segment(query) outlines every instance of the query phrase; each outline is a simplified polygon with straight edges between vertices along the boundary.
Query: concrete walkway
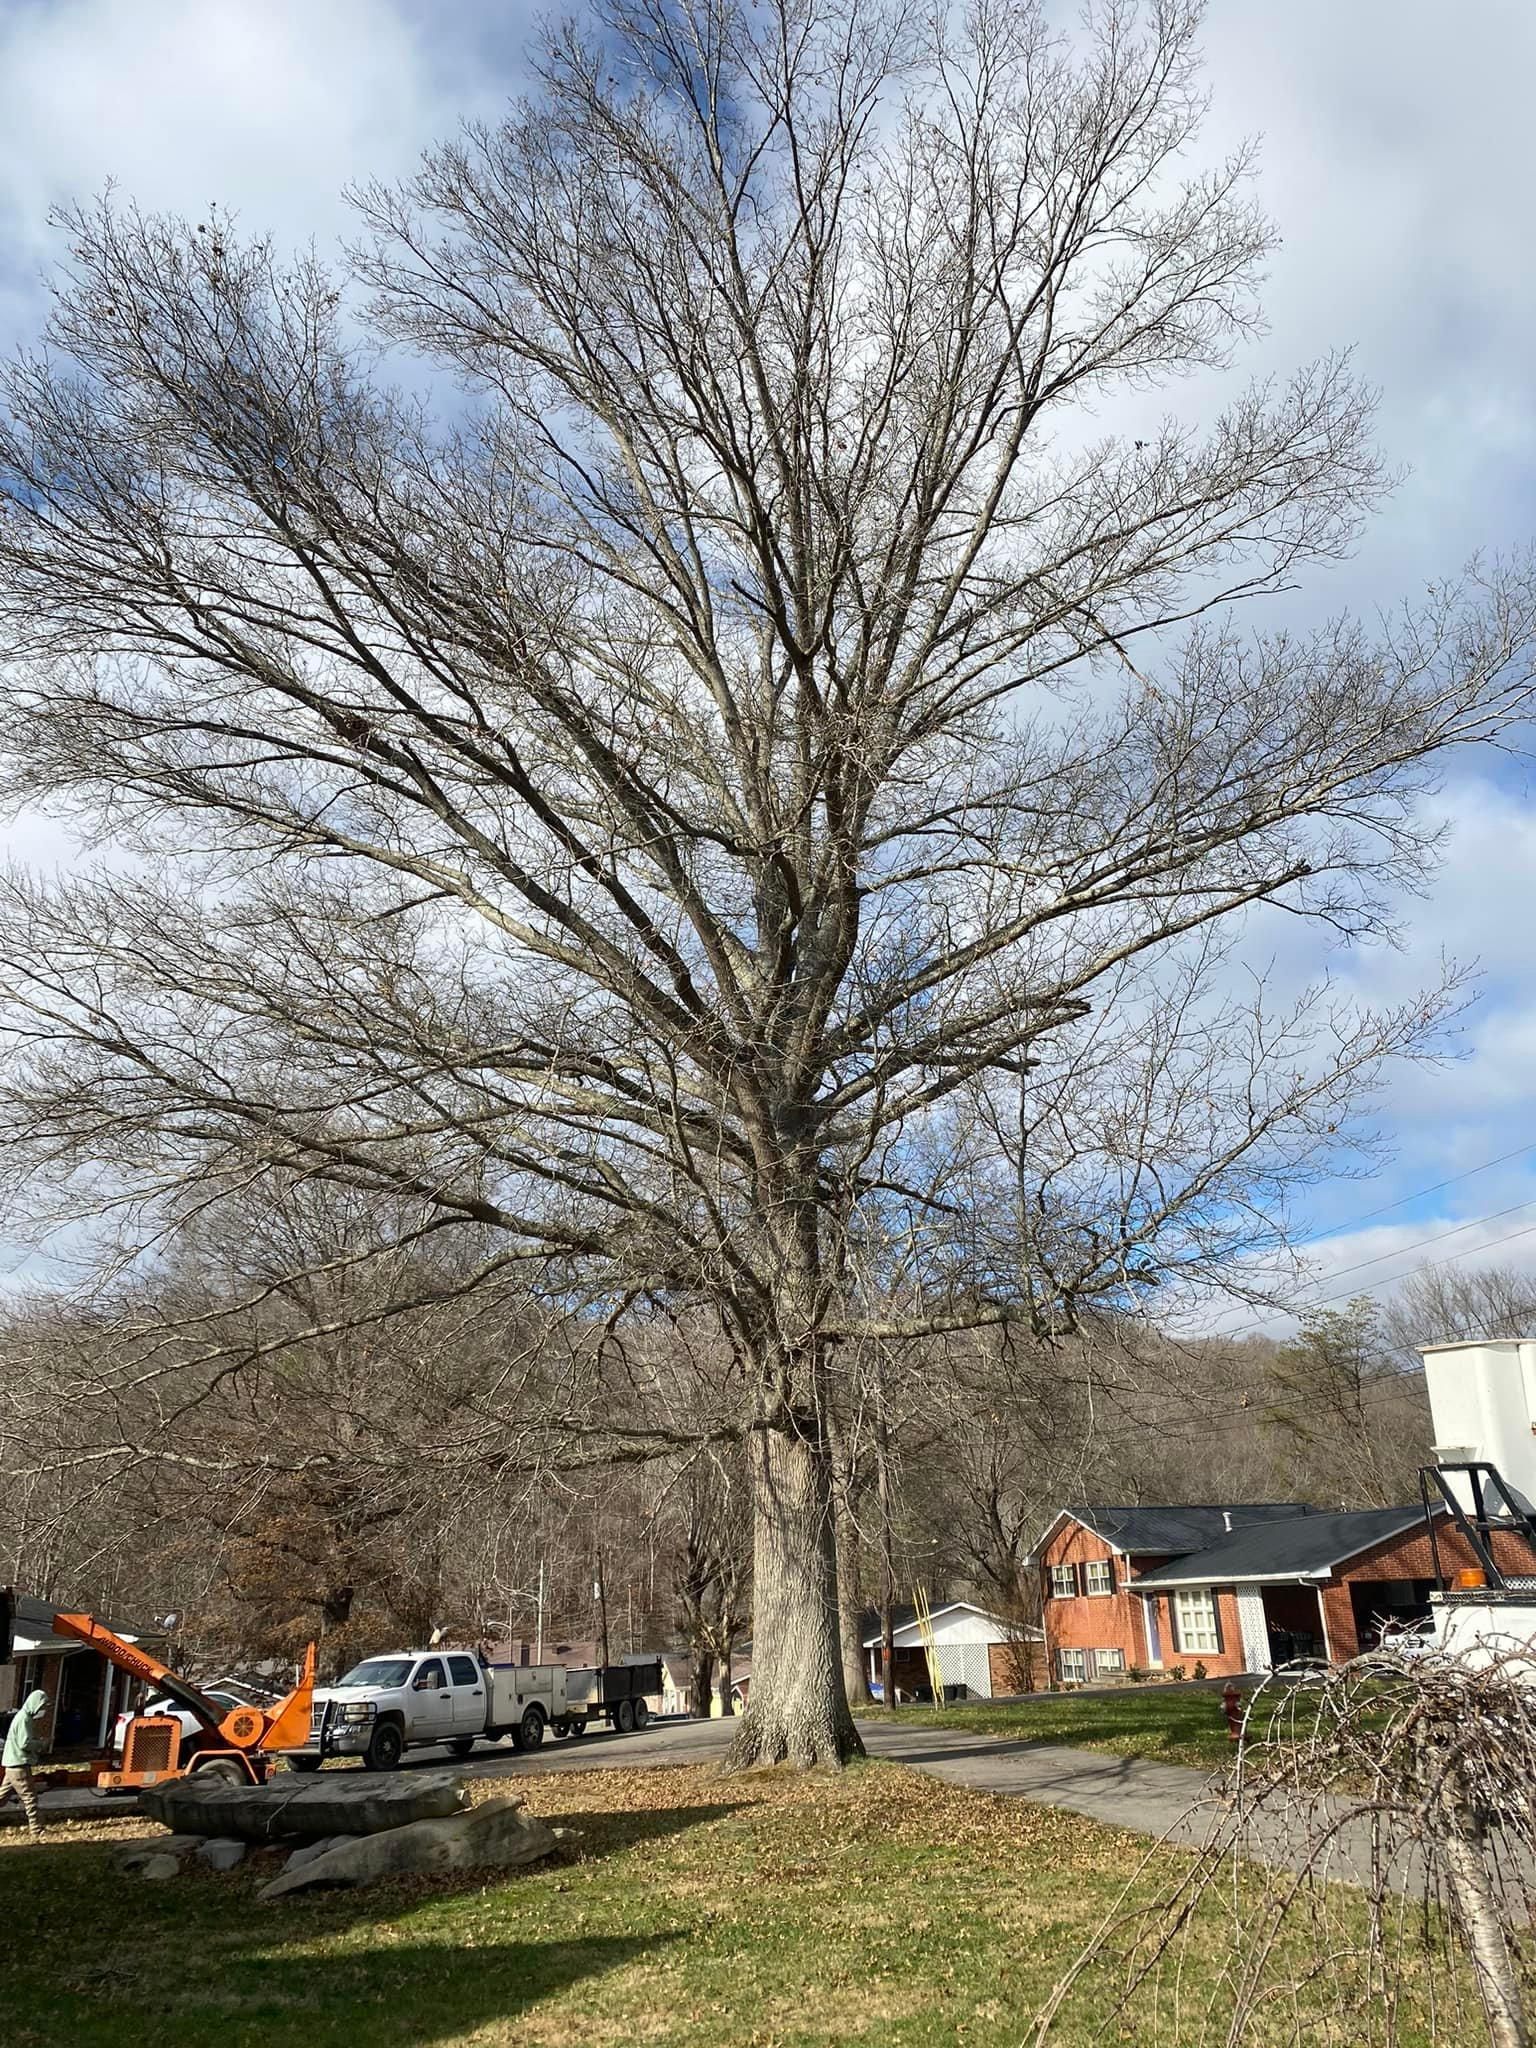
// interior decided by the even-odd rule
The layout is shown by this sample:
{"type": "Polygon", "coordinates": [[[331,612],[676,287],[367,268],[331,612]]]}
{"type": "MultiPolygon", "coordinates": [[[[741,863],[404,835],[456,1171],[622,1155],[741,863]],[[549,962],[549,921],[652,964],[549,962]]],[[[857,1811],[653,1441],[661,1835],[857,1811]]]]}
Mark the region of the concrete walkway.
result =
{"type": "Polygon", "coordinates": [[[1070,1810],[1100,1822],[1149,1835],[1183,1841],[1200,1841],[1215,1809],[1211,1774],[1195,1769],[1021,1739],[861,1722],[860,1728],[871,1755],[906,1765],[969,1788],[1070,1810]]]}

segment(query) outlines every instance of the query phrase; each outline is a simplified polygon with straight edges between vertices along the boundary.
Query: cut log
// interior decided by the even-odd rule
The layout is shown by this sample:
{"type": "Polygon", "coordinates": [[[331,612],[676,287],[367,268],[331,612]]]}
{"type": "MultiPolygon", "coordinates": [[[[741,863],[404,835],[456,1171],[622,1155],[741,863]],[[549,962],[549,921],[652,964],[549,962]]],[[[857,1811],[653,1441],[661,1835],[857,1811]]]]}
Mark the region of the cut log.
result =
{"type": "Polygon", "coordinates": [[[195,1775],[142,1789],[139,1810],[179,1833],[239,1838],[248,1842],[304,1842],[332,1835],[365,1836],[461,1812],[466,1803],[461,1776],[453,1771],[398,1774],[327,1772],[308,1778],[285,1773],[263,1786],[241,1785],[195,1775]]]}
{"type": "Polygon", "coordinates": [[[522,1812],[519,1799],[508,1797],[489,1801],[451,1818],[426,1820],[379,1834],[344,1841],[318,1857],[299,1863],[297,1859],[261,1890],[260,1897],[267,1900],[310,1887],[362,1885],[387,1876],[405,1873],[443,1873],[467,1869],[506,1869],[541,1861],[557,1848],[556,1836],[540,1821],[522,1812]]]}

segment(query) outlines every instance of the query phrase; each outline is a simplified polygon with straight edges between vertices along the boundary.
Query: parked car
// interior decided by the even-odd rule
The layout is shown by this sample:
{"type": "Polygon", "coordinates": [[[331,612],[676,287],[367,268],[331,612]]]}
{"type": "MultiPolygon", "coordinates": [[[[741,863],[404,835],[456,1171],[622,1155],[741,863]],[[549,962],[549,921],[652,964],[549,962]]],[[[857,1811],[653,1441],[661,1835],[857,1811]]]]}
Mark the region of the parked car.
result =
{"type": "MultiPolygon", "coordinates": [[[[114,1755],[121,1755],[125,1744],[127,1727],[133,1719],[152,1716],[175,1719],[179,1724],[184,1741],[202,1726],[190,1710],[164,1695],[152,1696],[140,1709],[118,1713],[114,1724],[113,1743],[114,1755]]],[[[239,1708],[259,1703],[252,1698],[237,1693],[222,1684],[199,1689],[225,1715],[239,1708]]]]}

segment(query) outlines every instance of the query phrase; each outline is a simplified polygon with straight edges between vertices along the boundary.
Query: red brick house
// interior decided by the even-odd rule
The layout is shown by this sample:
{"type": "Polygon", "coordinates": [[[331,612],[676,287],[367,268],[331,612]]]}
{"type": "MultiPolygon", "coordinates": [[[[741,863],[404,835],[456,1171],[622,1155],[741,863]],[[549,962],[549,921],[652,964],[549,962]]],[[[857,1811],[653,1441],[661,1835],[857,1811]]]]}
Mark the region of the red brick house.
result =
{"type": "MultiPolygon", "coordinates": [[[[1340,1663],[1375,1645],[1383,1625],[1425,1618],[1436,1582],[1423,1507],[1331,1512],[1294,1502],[1229,1506],[1073,1507],[1062,1510],[1036,1550],[1042,1581],[1044,1627],[1053,1682],[1072,1684],[1116,1676],[1133,1666],[1155,1671],[1181,1665],[1192,1675],[1197,1662],[1213,1677],[1263,1671],[1307,1655],[1340,1663]]],[[[1437,1530],[1443,1572],[1477,1562],[1457,1530],[1443,1518],[1437,1530]]],[[[1536,1570],[1524,1541],[1509,1535],[1511,1571],[1536,1570]]]]}

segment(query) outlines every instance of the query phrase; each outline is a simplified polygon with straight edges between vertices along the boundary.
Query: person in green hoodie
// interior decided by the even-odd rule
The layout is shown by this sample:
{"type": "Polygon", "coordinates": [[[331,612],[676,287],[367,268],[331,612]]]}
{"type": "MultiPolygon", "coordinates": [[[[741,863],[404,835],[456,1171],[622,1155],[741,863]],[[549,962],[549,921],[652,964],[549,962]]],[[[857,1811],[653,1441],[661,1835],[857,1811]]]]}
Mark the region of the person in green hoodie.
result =
{"type": "Polygon", "coordinates": [[[14,1792],[20,1802],[32,1840],[41,1839],[42,1830],[33,1775],[34,1766],[44,1753],[45,1744],[44,1731],[49,1705],[49,1695],[40,1687],[30,1693],[11,1722],[0,1758],[0,1804],[14,1792]]]}

